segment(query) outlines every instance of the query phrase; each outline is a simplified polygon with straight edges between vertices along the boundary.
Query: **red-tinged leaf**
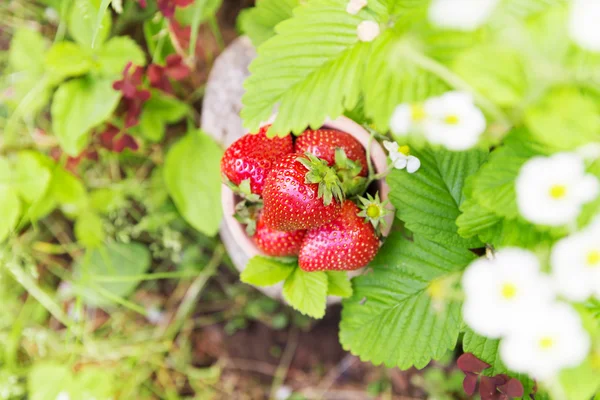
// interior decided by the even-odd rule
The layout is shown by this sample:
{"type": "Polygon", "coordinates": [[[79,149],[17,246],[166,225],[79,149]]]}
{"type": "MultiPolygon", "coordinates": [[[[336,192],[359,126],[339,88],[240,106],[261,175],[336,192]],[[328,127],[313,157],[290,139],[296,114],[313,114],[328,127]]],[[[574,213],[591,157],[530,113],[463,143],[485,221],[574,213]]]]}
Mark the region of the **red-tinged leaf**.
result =
{"type": "Polygon", "coordinates": [[[492,377],[491,378],[497,387],[505,384],[510,380],[510,377],[508,375],[504,374],[498,374],[492,377]]]}
{"type": "Polygon", "coordinates": [[[522,384],[519,380],[515,378],[511,378],[505,383],[499,386],[498,389],[509,397],[514,398],[518,397],[522,397],[524,393],[524,389],[522,384]]]}
{"type": "Polygon", "coordinates": [[[470,373],[466,373],[466,375],[463,381],[463,388],[466,394],[470,396],[474,394],[476,390],[478,377],[477,375],[470,373]]]}
{"type": "Polygon", "coordinates": [[[490,367],[490,365],[479,359],[471,353],[464,353],[458,358],[457,363],[458,368],[465,372],[469,372],[477,374],[490,367]]]}
{"type": "Polygon", "coordinates": [[[497,389],[497,386],[493,378],[485,376],[481,376],[480,382],[479,389],[480,396],[482,400],[496,400],[499,394],[500,394],[497,389]]]}

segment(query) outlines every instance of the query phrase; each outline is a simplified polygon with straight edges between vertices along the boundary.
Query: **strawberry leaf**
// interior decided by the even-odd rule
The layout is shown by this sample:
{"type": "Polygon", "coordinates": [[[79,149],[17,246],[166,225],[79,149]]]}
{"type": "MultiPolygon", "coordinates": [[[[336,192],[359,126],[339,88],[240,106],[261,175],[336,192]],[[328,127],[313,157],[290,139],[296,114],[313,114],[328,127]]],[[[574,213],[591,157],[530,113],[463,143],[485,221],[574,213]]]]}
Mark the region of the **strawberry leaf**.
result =
{"type": "Polygon", "coordinates": [[[346,272],[340,271],[327,271],[328,283],[328,295],[338,296],[345,298],[352,296],[352,286],[349,278],[346,272]]]}
{"type": "Polygon", "coordinates": [[[322,271],[318,272],[306,272],[297,267],[287,278],[284,284],[283,291],[283,297],[293,308],[305,315],[318,319],[322,318],[325,314],[328,285],[328,277],[326,273],[322,271]]]}
{"type": "Polygon", "coordinates": [[[389,237],[372,263],[373,271],[353,279],[353,296],[343,302],[342,320],[340,326],[340,338],[343,348],[358,356],[364,361],[405,369],[412,367],[423,368],[433,359],[438,359],[454,348],[458,339],[461,323],[460,310],[461,302],[453,296],[431,292],[427,289],[434,280],[442,279],[465,268],[475,257],[471,252],[458,247],[446,248],[415,234],[414,242],[408,240],[400,233],[396,232],[389,237]]]}
{"type": "Polygon", "coordinates": [[[341,115],[345,109],[352,109],[358,102],[362,80],[364,63],[369,57],[371,43],[360,42],[357,33],[357,26],[366,19],[382,23],[387,22],[387,9],[381,0],[370,0],[368,9],[354,16],[346,12],[347,0],[314,0],[294,9],[294,16],[278,24],[276,28],[277,35],[264,42],[257,50],[258,55],[249,68],[251,74],[244,84],[246,91],[242,100],[244,107],[241,114],[248,131],[256,131],[261,122],[270,118],[275,105],[279,103],[278,115],[270,129],[273,134],[301,133],[307,126],[320,127],[327,117],[335,118],[341,115]],[[314,93],[326,94],[315,97],[314,93]]]}
{"type": "Polygon", "coordinates": [[[300,0],[259,0],[253,8],[243,10],[238,17],[238,22],[240,30],[250,38],[255,47],[256,47],[275,35],[275,26],[281,22],[293,16],[292,10],[300,4],[300,0]]]}
{"type": "Polygon", "coordinates": [[[463,351],[471,353],[480,360],[490,365],[490,368],[484,370],[482,374],[488,376],[494,376],[500,374],[507,374],[512,377],[517,378],[523,384],[525,395],[531,394],[534,383],[527,375],[510,372],[500,359],[499,348],[499,339],[490,339],[479,335],[468,328],[463,337],[463,351]]]}
{"type": "Polygon", "coordinates": [[[297,265],[289,263],[283,263],[275,259],[259,256],[254,256],[248,263],[240,276],[241,281],[245,283],[257,286],[271,286],[284,280],[293,272],[297,265]]]}
{"type": "Polygon", "coordinates": [[[390,199],[397,210],[397,217],[405,222],[407,228],[419,235],[439,243],[466,248],[480,247],[481,243],[477,238],[467,239],[460,237],[457,232],[458,228],[455,221],[460,213],[459,208],[463,200],[463,188],[466,178],[477,171],[488,153],[478,150],[473,150],[466,152],[453,152],[442,150],[425,149],[413,152],[421,161],[421,167],[417,173],[410,174],[403,170],[395,170],[386,178],[391,190],[390,199]]]}

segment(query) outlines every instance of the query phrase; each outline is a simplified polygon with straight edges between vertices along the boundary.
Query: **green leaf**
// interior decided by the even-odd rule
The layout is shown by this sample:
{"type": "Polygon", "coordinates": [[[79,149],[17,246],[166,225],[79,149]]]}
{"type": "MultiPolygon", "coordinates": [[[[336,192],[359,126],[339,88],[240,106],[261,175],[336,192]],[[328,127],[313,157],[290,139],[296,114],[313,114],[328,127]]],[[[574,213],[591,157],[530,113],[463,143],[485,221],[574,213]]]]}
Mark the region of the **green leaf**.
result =
{"type": "Polygon", "coordinates": [[[54,95],[51,110],[53,131],[57,138],[62,149],[71,156],[76,156],[87,146],[91,129],[107,120],[116,108],[121,94],[113,89],[111,79],[78,78],[67,82],[61,85],[54,95]]]}
{"type": "Polygon", "coordinates": [[[64,364],[55,362],[38,362],[29,370],[27,382],[29,395],[31,400],[44,400],[60,398],[59,394],[64,393],[69,397],[72,392],[74,381],[73,375],[69,367],[64,364]],[[39,384],[43,382],[45,384],[39,384]]]}
{"type": "Polygon", "coordinates": [[[15,187],[20,196],[28,203],[33,203],[42,198],[47,190],[51,177],[51,173],[47,167],[42,164],[36,153],[32,151],[23,151],[18,154],[16,166],[16,174],[15,187]]]}
{"type": "Polygon", "coordinates": [[[171,96],[163,94],[158,91],[152,91],[152,95],[150,99],[144,103],[143,110],[140,119],[139,130],[142,136],[151,141],[157,142],[163,139],[165,132],[165,128],[166,124],[178,122],[188,113],[189,108],[186,104],[171,96]]]}
{"type": "Polygon", "coordinates": [[[525,123],[529,128],[533,137],[542,142],[562,150],[571,150],[579,146],[595,141],[600,141],[600,111],[596,100],[570,88],[553,91],[525,112],[525,123]]]}
{"type": "Polygon", "coordinates": [[[493,210],[498,215],[513,219],[519,216],[516,202],[515,181],[523,164],[530,158],[539,153],[533,144],[526,142],[527,138],[521,135],[522,131],[515,131],[510,139],[508,137],[503,146],[493,151],[488,160],[475,175],[473,179],[473,198],[481,205],[489,210],[493,210]]]}
{"type": "Polygon", "coordinates": [[[255,47],[257,47],[270,38],[275,35],[275,26],[281,22],[294,16],[292,10],[300,4],[299,0],[258,0],[255,7],[243,10],[238,17],[238,26],[241,31],[250,38],[255,47]]]}
{"type": "Polygon", "coordinates": [[[382,131],[387,131],[389,127],[389,121],[394,110],[400,103],[422,101],[431,96],[437,95],[447,91],[449,87],[435,76],[414,65],[406,55],[414,52],[398,34],[390,31],[382,33],[379,39],[374,43],[372,51],[369,55],[362,85],[364,100],[365,115],[373,120],[376,127],[382,131]]]}
{"type": "Polygon", "coordinates": [[[167,19],[159,19],[155,21],[154,19],[147,19],[143,24],[144,37],[152,60],[156,63],[164,64],[167,56],[176,52],[175,48],[174,48],[169,36],[168,23],[167,19]]]}
{"type": "MultiPolygon", "coordinates": [[[[110,399],[115,398],[116,377],[114,372],[104,367],[86,366],[77,373],[73,390],[74,396],[81,396],[81,400],[90,399],[110,399]]],[[[74,399],[79,399],[79,397],[71,397],[74,399]]]]}
{"type": "Polygon", "coordinates": [[[93,63],[91,58],[84,49],[72,42],[65,41],[56,43],[48,50],[44,62],[46,69],[51,75],[54,82],[60,82],[69,77],[79,76],[87,73],[91,68],[93,63]]]}
{"type": "Polygon", "coordinates": [[[241,281],[245,283],[257,286],[271,286],[284,280],[297,268],[298,268],[296,264],[289,264],[283,263],[274,259],[260,256],[254,256],[248,263],[240,276],[241,281]]]}
{"type": "Polygon", "coordinates": [[[195,19],[199,25],[200,24],[216,13],[222,4],[222,0],[195,0],[193,4],[187,7],[179,8],[176,9],[175,17],[178,22],[184,26],[188,26],[193,25],[195,19]]]}
{"type": "MultiPolygon", "coordinates": [[[[68,20],[68,31],[75,41],[85,48],[98,48],[107,38],[110,32],[111,24],[110,14],[106,11],[106,7],[102,8],[99,0],[74,0],[68,20]]],[[[102,0],[103,4],[107,2],[102,0]]]]}
{"type": "Polygon", "coordinates": [[[128,62],[132,62],[134,65],[143,66],[146,64],[145,54],[138,44],[129,37],[125,36],[110,38],[97,52],[97,56],[100,72],[108,76],[113,76],[120,75],[128,62]]]}
{"type": "Polygon", "coordinates": [[[500,341],[497,339],[491,339],[481,336],[469,329],[468,328],[463,337],[463,351],[474,354],[479,359],[491,365],[489,369],[485,370],[486,375],[492,376],[498,374],[503,374],[508,372],[507,368],[505,367],[500,358],[499,349],[500,341]]]}
{"type": "Polygon", "coordinates": [[[98,247],[103,243],[105,236],[103,222],[99,215],[93,212],[83,212],[77,219],[75,223],[74,231],[76,239],[84,246],[89,249],[90,248],[98,247]]]}
{"type": "Polygon", "coordinates": [[[221,148],[207,135],[201,131],[192,130],[170,149],[166,157],[164,169],[164,177],[168,191],[179,211],[185,220],[196,229],[209,236],[216,235],[222,218],[221,195],[220,162],[222,154],[221,148]]]}
{"type": "Polygon", "coordinates": [[[522,382],[524,389],[524,394],[523,399],[528,399],[529,395],[532,391],[534,384],[533,380],[524,374],[515,373],[507,369],[501,360],[499,352],[499,347],[500,341],[497,339],[491,339],[478,335],[470,329],[467,329],[463,337],[463,351],[474,354],[479,359],[491,365],[491,367],[483,371],[483,374],[487,376],[494,376],[498,374],[505,374],[518,379],[522,382]]]}
{"type": "Polygon", "coordinates": [[[570,400],[587,400],[589,399],[600,391],[600,369],[596,363],[596,366],[590,356],[584,363],[577,367],[564,370],[560,373],[560,377],[559,379],[567,398],[570,400]]]}
{"type": "Polygon", "coordinates": [[[328,283],[328,295],[337,296],[344,298],[350,297],[353,294],[351,281],[346,272],[340,271],[327,271],[328,283]]]}
{"type": "Polygon", "coordinates": [[[110,243],[103,246],[87,250],[85,254],[79,259],[74,268],[74,275],[78,278],[75,283],[76,287],[87,304],[101,306],[109,305],[113,302],[101,293],[105,290],[114,296],[125,297],[132,293],[139,284],[139,280],[130,278],[146,272],[150,266],[151,258],[150,253],[146,247],[138,243],[110,243]],[[98,281],[98,276],[116,279],[114,281],[98,281]],[[104,290],[99,292],[97,286],[104,290]],[[120,281],[118,277],[125,277],[120,281]]]}
{"type": "Polygon", "coordinates": [[[459,248],[440,245],[415,235],[414,242],[405,239],[401,233],[396,232],[389,236],[371,265],[374,271],[352,279],[354,292],[350,298],[343,301],[342,320],[340,324],[340,338],[343,348],[360,357],[362,361],[369,361],[377,365],[382,363],[389,367],[409,368],[413,366],[423,368],[433,359],[438,359],[456,346],[461,325],[461,303],[450,293],[427,290],[433,282],[450,280],[476,257],[470,251],[459,248]]]}
{"type": "MultiPolygon", "coordinates": [[[[51,92],[51,82],[44,75],[44,56],[46,52],[47,44],[45,38],[36,31],[25,28],[20,28],[15,31],[8,54],[9,69],[17,73],[11,77],[11,84],[14,94],[11,98],[6,99],[6,103],[10,105],[13,110],[19,108],[19,117],[26,117],[33,116],[46,106],[50,98],[51,92]]],[[[6,133],[8,136],[9,128],[7,123],[6,133]]]]}
{"type": "Polygon", "coordinates": [[[48,192],[48,196],[59,204],[63,212],[69,216],[75,216],[88,207],[88,201],[89,201],[85,187],[81,180],[76,177],[71,173],[61,167],[56,167],[53,171],[48,192]]]}
{"type": "Polygon", "coordinates": [[[326,273],[322,271],[314,272],[306,272],[299,268],[297,268],[289,275],[284,284],[283,291],[283,297],[292,307],[301,313],[308,316],[319,319],[325,315],[328,285],[328,278],[326,273]]]}
{"type": "Polygon", "coordinates": [[[39,32],[29,28],[21,27],[15,31],[12,39],[10,43],[10,48],[8,54],[8,58],[9,66],[15,71],[32,71],[38,73],[43,72],[44,62],[44,57],[47,47],[47,41],[39,32]]]}
{"type": "Polygon", "coordinates": [[[527,84],[524,67],[519,53],[509,48],[496,45],[488,45],[475,47],[461,53],[454,62],[453,70],[482,95],[500,106],[513,106],[518,104],[522,101],[527,84]]]}
{"type": "MultiPolygon", "coordinates": [[[[356,30],[359,23],[366,18],[373,18],[372,14],[350,15],[345,10],[347,0],[314,0],[294,10],[294,16],[277,25],[277,35],[262,44],[257,50],[258,54],[249,67],[251,74],[244,84],[246,91],[242,100],[244,106],[241,115],[248,130],[256,132],[261,122],[269,119],[276,104],[279,104],[278,115],[270,130],[274,134],[300,133],[309,125],[315,128],[321,126],[327,117],[335,118],[341,115],[345,109],[352,109],[357,104],[360,92],[363,65],[369,54],[371,43],[359,42],[356,30]]],[[[378,0],[371,0],[368,6],[374,10],[381,7],[378,0]]]]}
{"type": "Polygon", "coordinates": [[[390,188],[390,200],[397,210],[397,217],[405,222],[406,227],[415,233],[434,241],[449,245],[470,248],[478,247],[481,243],[476,239],[465,239],[457,234],[458,228],[455,221],[460,214],[459,208],[463,200],[463,188],[466,178],[476,172],[487,157],[487,152],[476,150],[471,150],[467,152],[454,152],[443,150],[424,149],[420,151],[414,151],[414,155],[420,159],[421,167],[416,173],[410,174],[403,170],[395,170],[386,178],[390,188]]]}
{"type": "Polygon", "coordinates": [[[21,211],[21,205],[16,192],[12,185],[13,180],[10,166],[7,160],[0,157],[0,243],[4,241],[17,225],[21,211]]]}

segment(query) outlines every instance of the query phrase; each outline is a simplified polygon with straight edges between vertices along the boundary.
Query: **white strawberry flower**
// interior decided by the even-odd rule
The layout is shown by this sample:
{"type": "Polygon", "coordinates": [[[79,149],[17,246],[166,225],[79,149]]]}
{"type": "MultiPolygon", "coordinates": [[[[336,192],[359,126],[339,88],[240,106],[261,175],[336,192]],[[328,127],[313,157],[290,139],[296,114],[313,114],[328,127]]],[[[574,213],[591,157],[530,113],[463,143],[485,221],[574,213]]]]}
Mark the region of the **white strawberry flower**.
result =
{"type": "Polygon", "coordinates": [[[579,46],[584,49],[595,52],[600,52],[600,29],[598,29],[598,21],[600,21],[600,2],[596,0],[572,0],[568,28],[570,38],[579,46]]]}
{"type": "Polygon", "coordinates": [[[498,4],[499,0],[433,0],[430,5],[428,11],[428,17],[432,25],[442,28],[464,31],[472,31],[478,28],[486,22],[498,4]]]}
{"type": "Polygon", "coordinates": [[[459,151],[468,149],[474,146],[478,142],[479,138],[486,128],[486,121],[484,116],[480,109],[474,104],[472,96],[466,93],[458,92],[449,92],[437,97],[429,98],[424,104],[424,111],[425,117],[422,124],[423,133],[430,143],[442,145],[450,150],[459,151]]]}
{"type": "Polygon", "coordinates": [[[371,42],[380,35],[380,29],[379,24],[374,21],[369,20],[365,20],[360,23],[357,28],[357,34],[360,41],[365,42],[371,42]]]}
{"type": "Polygon", "coordinates": [[[493,259],[480,258],[469,265],[462,278],[462,284],[465,294],[465,301],[463,307],[463,316],[466,323],[477,333],[492,338],[497,338],[517,329],[527,321],[540,308],[554,299],[555,295],[553,291],[550,278],[541,272],[538,259],[533,253],[519,248],[506,248],[497,252],[493,259]]]}
{"type": "Polygon", "coordinates": [[[577,218],[584,204],[596,198],[599,192],[600,186],[597,178],[590,174],[586,174],[584,161],[582,157],[574,153],[559,153],[548,157],[537,156],[530,159],[522,167],[516,181],[516,187],[517,205],[522,216],[530,222],[543,225],[556,226],[572,223],[577,218]]]}
{"type": "Polygon", "coordinates": [[[360,10],[364,8],[368,5],[367,0],[350,0],[347,5],[346,10],[348,13],[352,15],[356,15],[360,10]]]}
{"type": "Polygon", "coordinates": [[[582,363],[589,353],[590,347],[590,337],[583,327],[579,316],[568,304],[558,303],[553,303],[531,315],[527,324],[522,325],[520,330],[512,333],[503,339],[500,345],[500,353],[502,360],[509,369],[518,372],[526,373],[538,380],[547,381],[555,379],[561,369],[576,366],[582,363]]]}
{"type": "Polygon", "coordinates": [[[390,128],[393,133],[400,136],[404,136],[417,129],[426,117],[425,110],[421,104],[414,104],[404,103],[397,106],[394,111],[390,120],[390,128]]]}
{"type": "Polygon", "coordinates": [[[391,159],[393,167],[397,169],[402,169],[406,168],[407,172],[412,173],[416,172],[420,168],[421,162],[417,157],[410,155],[410,148],[407,146],[399,146],[397,142],[385,141],[383,143],[384,147],[388,150],[390,159],[391,159]]]}
{"type": "Polygon", "coordinates": [[[585,229],[561,240],[553,247],[551,255],[552,275],[558,292],[566,298],[573,301],[583,301],[593,295],[600,299],[600,217],[598,217],[585,229]]]}

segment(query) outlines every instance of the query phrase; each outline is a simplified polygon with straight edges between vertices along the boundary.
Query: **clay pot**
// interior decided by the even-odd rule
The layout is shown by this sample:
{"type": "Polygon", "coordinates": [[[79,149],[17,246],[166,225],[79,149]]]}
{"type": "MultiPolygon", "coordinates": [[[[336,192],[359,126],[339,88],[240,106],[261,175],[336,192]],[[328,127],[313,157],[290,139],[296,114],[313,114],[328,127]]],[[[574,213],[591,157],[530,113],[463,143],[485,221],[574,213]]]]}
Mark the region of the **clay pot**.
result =
{"type": "MultiPolygon", "coordinates": [[[[222,204],[224,215],[224,225],[221,230],[222,239],[233,262],[237,269],[242,272],[250,258],[259,255],[264,255],[245,231],[245,227],[234,218],[235,206],[240,200],[229,187],[223,184],[222,193],[222,204]]],[[[351,134],[366,148],[370,140],[370,135],[362,126],[345,117],[326,122],[323,127],[336,129],[351,134]]],[[[387,165],[387,157],[378,141],[373,140],[371,144],[371,156],[375,173],[386,170],[387,165]]],[[[268,287],[257,287],[263,292],[273,298],[281,299],[282,283],[268,287]]],[[[383,179],[376,182],[380,197],[382,201],[388,200],[389,188],[383,179]]],[[[382,230],[383,236],[387,236],[391,228],[395,213],[391,212],[386,219],[387,224],[382,230]]],[[[340,302],[340,297],[329,296],[328,304],[340,302]]],[[[351,271],[351,276],[359,275],[361,270],[351,271]]],[[[388,205],[389,209],[393,211],[393,206],[388,205]]]]}

